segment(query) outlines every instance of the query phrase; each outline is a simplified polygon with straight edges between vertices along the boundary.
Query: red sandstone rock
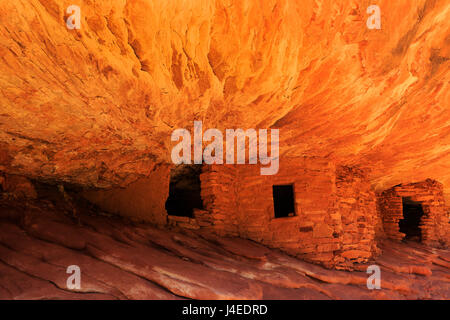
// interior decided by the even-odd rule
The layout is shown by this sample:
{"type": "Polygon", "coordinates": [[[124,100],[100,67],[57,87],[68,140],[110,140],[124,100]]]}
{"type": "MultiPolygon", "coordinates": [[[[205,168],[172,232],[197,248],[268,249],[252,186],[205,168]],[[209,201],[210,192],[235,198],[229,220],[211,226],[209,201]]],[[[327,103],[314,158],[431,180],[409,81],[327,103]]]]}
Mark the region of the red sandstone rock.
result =
{"type": "Polygon", "coordinates": [[[4,192],[11,194],[14,198],[19,199],[25,198],[26,199],[33,199],[37,197],[36,191],[32,183],[26,178],[22,176],[14,175],[8,175],[8,174],[4,176],[0,176],[0,184],[2,187],[4,192]]]}
{"type": "MultiPolygon", "coordinates": [[[[382,292],[370,291],[366,288],[367,275],[364,268],[358,272],[327,270],[250,241],[236,238],[222,238],[203,231],[180,230],[174,231],[157,229],[148,225],[133,225],[124,220],[96,216],[82,208],[78,208],[80,224],[60,215],[55,208],[51,209],[45,207],[43,202],[35,201],[27,210],[41,208],[40,224],[50,226],[51,220],[70,234],[76,233],[83,237],[87,250],[71,249],[72,242],[61,236],[57,228],[36,228],[30,234],[20,227],[9,222],[0,222],[0,274],[0,297],[6,299],[42,298],[87,299],[169,299],[176,298],[173,294],[187,298],[209,299],[213,298],[268,299],[384,299],[449,298],[448,266],[435,263],[436,259],[446,260],[448,250],[433,249],[416,243],[402,244],[389,241],[379,244],[385,253],[374,262],[382,267],[382,292]],[[66,267],[70,264],[78,264],[82,271],[82,288],[78,293],[65,289],[66,267]],[[13,289],[12,280],[19,285],[13,289]],[[427,270],[427,276],[422,276],[423,270],[427,270]],[[57,286],[48,286],[49,280],[57,286]],[[418,274],[412,279],[411,272],[418,274]]],[[[26,221],[36,220],[35,213],[28,213],[26,221]]],[[[24,210],[11,204],[10,208],[19,214],[24,210]]]]}
{"type": "Polygon", "coordinates": [[[94,270],[109,270],[105,278],[88,275],[87,288],[106,298],[219,298],[306,297],[328,298],[351,297],[355,294],[373,298],[448,298],[448,251],[407,243],[404,253],[395,241],[383,244],[382,239],[404,240],[398,224],[403,220],[402,197],[407,197],[423,205],[424,215],[420,221],[421,242],[439,249],[450,245],[448,149],[449,70],[448,17],[450,6],[446,1],[381,1],[382,30],[368,30],[365,25],[367,3],[360,1],[251,1],[213,2],[121,1],[82,4],[82,29],[69,31],[64,23],[66,2],[18,0],[0,3],[2,41],[0,68],[0,150],[1,218],[20,224],[22,232],[5,223],[0,248],[1,269],[13,278],[31,283],[32,289],[25,293],[26,284],[13,291],[10,281],[0,288],[0,294],[8,298],[81,296],[62,293],[64,264],[75,257],[94,270]],[[191,129],[193,120],[202,120],[205,128],[280,128],[281,168],[276,176],[260,176],[258,166],[208,166],[201,174],[201,195],[204,207],[188,218],[168,218],[164,205],[169,191],[171,134],[176,127],[191,129]],[[387,292],[362,293],[364,274],[325,270],[247,241],[220,237],[239,237],[277,248],[292,256],[331,268],[355,270],[376,259],[388,275],[382,279],[387,292]],[[160,232],[150,227],[126,225],[121,221],[81,215],[75,202],[62,186],[69,183],[101,210],[173,229],[160,232]],[[286,218],[275,219],[272,185],[293,185],[295,212],[286,218]],[[55,202],[40,201],[35,186],[27,178],[59,184],[63,198],[55,202]],[[122,274],[138,287],[137,291],[113,278],[122,274]],[[327,289],[310,282],[307,277],[333,284],[327,289]],[[51,281],[58,287],[36,289],[42,282],[51,281]],[[414,276],[426,276],[413,284],[407,283],[414,276]]]}
{"type": "Polygon", "coordinates": [[[342,163],[360,164],[371,169],[369,180],[379,192],[396,184],[434,178],[448,187],[450,176],[447,172],[449,138],[447,133],[449,90],[448,1],[380,1],[382,30],[369,30],[366,25],[368,4],[363,1],[275,1],[191,2],[110,1],[101,4],[83,3],[81,30],[68,30],[64,21],[67,2],[16,0],[0,4],[1,32],[4,44],[0,66],[2,94],[0,98],[2,125],[0,132],[0,171],[97,187],[125,186],[148,174],[157,163],[170,162],[170,134],[174,128],[190,128],[194,119],[203,120],[205,128],[281,128],[281,154],[328,156],[342,163]]]}

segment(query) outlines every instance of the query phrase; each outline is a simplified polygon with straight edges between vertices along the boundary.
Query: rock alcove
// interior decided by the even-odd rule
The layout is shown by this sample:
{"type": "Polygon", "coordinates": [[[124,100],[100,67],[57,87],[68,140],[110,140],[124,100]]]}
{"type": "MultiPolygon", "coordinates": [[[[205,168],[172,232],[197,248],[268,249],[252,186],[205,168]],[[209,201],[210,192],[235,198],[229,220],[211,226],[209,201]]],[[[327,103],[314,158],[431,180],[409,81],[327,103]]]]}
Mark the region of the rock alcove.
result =
{"type": "Polygon", "coordinates": [[[66,27],[68,0],[17,0],[0,2],[0,273],[9,275],[0,279],[0,297],[67,297],[60,274],[69,258],[76,258],[92,272],[87,290],[109,298],[200,298],[343,297],[348,283],[359,297],[384,298],[376,293],[359,291],[365,265],[378,261],[402,284],[390,283],[388,298],[448,298],[448,287],[429,284],[448,275],[450,177],[449,128],[450,6],[447,0],[376,1],[381,10],[381,29],[367,28],[367,1],[255,1],[251,0],[183,1],[80,1],[80,29],[66,27]],[[192,131],[194,121],[202,121],[203,131],[214,128],[221,132],[231,129],[279,130],[279,169],[276,175],[261,176],[261,165],[237,164],[177,166],[171,161],[172,133],[180,127],[192,131]],[[423,290],[418,295],[399,273],[431,277],[417,280],[423,290]],[[28,284],[16,292],[8,277],[28,284]],[[268,261],[282,271],[270,273],[261,266],[268,261]],[[126,283],[114,281],[123,276],[126,283]]]}

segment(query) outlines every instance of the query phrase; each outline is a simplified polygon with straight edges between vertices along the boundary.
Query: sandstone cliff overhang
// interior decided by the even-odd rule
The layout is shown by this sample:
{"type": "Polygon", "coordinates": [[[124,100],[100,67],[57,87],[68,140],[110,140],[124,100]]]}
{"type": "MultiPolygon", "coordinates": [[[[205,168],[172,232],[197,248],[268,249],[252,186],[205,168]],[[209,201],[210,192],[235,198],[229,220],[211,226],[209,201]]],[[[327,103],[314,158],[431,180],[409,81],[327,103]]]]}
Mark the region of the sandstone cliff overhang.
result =
{"type": "Polygon", "coordinates": [[[382,29],[370,31],[366,25],[366,1],[148,1],[81,1],[81,30],[68,30],[65,23],[66,9],[72,1],[36,0],[17,0],[0,2],[0,170],[45,180],[62,181],[93,187],[123,186],[148,175],[156,164],[170,161],[170,133],[176,128],[187,128],[195,120],[202,120],[206,128],[279,128],[281,155],[327,156],[345,164],[357,164],[371,170],[369,178],[373,186],[380,191],[397,184],[431,178],[442,182],[448,200],[449,172],[449,48],[450,4],[446,0],[426,1],[379,1],[382,29]]]}

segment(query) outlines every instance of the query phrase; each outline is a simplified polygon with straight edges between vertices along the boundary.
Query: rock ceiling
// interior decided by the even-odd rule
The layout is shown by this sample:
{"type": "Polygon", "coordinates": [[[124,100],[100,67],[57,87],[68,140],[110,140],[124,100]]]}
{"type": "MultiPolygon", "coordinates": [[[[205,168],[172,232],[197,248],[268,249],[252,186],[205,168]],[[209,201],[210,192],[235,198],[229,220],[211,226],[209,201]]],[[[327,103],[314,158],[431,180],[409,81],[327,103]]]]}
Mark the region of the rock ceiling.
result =
{"type": "Polygon", "coordinates": [[[445,0],[317,1],[181,0],[162,1],[140,0],[91,0],[77,1],[81,8],[81,29],[69,30],[66,26],[67,8],[74,0],[16,0],[0,1],[0,170],[47,180],[59,180],[89,186],[106,187],[126,184],[148,173],[155,164],[170,161],[171,133],[176,127],[191,128],[194,120],[202,120],[205,128],[279,128],[281,156],[325,156],[345,164],[358,165],[368,170],[374,187],[379,190],[401,183],[433,178],[445,184],[445,191],[450,193],[450,89],[450,3],[445,0]],[[366,27],[367,7],[375,3],[381,8],[381,30],[371,30],[366,27]]]}

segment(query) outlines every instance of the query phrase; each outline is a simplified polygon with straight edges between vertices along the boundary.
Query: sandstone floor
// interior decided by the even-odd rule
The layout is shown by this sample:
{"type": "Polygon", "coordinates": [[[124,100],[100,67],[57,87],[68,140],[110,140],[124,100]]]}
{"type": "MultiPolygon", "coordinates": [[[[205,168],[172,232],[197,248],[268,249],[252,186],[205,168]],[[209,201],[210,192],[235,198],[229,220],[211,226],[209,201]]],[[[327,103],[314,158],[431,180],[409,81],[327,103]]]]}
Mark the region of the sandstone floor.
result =
{"type": "Polygon", "coordinates": [[[182,230],[161,230],[146,224],[134,223],[106,214],[89,205],[75,208],[69,202],[45,200],[21,201],[3,198],[0,202],[0,299],[7,299],[450,299],[450,251],[426,247],[418,243],[396,243],[385,240],[381,246],[383,253],[372,263],[381,266],[381,290],[368,290],[366,286],[367,276],[366,272],[367,265],[361,265],[353,271],[328,270],[250,241],[236,238],[223,238],[198,231],[182,230]],[[81,290],[67,290],[66,282],[69,275],[65,271],[69,265],[78,265],[81,269],[81,290]]]}

